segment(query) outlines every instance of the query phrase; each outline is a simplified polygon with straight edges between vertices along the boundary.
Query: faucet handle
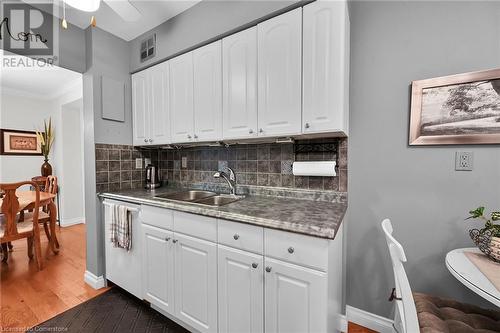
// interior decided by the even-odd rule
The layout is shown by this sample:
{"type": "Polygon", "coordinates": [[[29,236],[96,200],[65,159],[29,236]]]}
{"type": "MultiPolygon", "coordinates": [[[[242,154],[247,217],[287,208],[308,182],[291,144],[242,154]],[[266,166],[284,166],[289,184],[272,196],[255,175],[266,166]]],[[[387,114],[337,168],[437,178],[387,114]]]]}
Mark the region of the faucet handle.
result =
{"type": "Polygon", "coordinates": [[[226,167],[229,173],[229,176],[230,180],[235,181],[236,179],[235,173],[230,167],[226,167]]]}

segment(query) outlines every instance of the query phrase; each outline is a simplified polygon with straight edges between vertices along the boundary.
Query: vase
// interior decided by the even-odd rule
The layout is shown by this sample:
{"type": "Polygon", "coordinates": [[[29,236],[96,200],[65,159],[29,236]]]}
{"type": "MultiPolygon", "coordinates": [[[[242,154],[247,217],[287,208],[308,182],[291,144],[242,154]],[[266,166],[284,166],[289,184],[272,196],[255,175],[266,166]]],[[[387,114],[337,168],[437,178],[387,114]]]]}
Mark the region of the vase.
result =
{"type": "Polygon", "coordinates": [[[42,164],[41,169],[41,175],[45,177],[52,175],[52,167],[50,163],[49,164],[48,159],[45,159],[45,162],[42,164]]]}

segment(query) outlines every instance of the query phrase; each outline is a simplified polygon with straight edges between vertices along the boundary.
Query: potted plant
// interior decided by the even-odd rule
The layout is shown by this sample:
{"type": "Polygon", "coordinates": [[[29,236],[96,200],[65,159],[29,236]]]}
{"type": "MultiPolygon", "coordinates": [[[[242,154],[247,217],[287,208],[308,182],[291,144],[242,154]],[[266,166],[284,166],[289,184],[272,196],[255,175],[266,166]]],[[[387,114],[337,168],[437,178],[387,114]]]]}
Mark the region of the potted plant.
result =
{"type": "Polygon", "coordinates": [[[495,211],[490,213],[489,218],[485,215],[485,207],[479,207],[469,212],[470,216],[466,219],[482,219],[485,223],[484,228],[480,229],[471,229],[469,232],[470,236],[479,249],[491,259],[497,262],[500,262],[500,224],[495,224],[496,221],[500,221],[500,211],[495,211]]]}
{"type": "Polygon", "coordinates": [[[52,174],[52,167],[49,162],[49,156],[54,140],[54,130],[51,122],[51,118],[49,118],[49,121],[44,120],[44,132],[36,131],[36,133],[41,151],[44,157],[44,162],[41,167],[41,175],[46,177],[52,174]]]}

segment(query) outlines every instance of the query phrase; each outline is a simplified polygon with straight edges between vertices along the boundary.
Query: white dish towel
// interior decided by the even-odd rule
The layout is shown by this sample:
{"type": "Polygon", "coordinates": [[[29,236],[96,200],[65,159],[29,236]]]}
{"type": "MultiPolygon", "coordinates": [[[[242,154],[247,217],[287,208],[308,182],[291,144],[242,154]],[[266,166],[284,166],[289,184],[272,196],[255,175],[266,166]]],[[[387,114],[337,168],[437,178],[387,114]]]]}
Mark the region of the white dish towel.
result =
{"type": "Polygon", "coordinates": [[[110,226],[111,230],[110,236],[110,240],[114,247],[122,248],[130,252],[132,245],[132,222],[131,213],[127,206],[122,205],[110,204],[111,216],[111,222],[110,226]]]}

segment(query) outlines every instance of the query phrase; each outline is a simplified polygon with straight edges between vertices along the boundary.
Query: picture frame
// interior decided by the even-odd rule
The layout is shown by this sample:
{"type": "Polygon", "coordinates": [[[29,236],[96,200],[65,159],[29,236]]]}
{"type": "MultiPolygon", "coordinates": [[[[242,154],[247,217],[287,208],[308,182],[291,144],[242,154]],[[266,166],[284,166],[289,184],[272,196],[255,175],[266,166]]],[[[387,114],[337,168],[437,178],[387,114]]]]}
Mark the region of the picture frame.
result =
{"type": "Polygon", "coordinates": [[[440,77],[429,79],[413,81],[411,87],[411,99],[409,141],[409,146],[428,145],[457,145],[480,144],[500,144],[500,69],[487,70],[440,77]]]}
{"type": "Polygon", "coordinates": [[[41,150],[36,133],[37,132],[31,131],[18,130],[4,129],[0,129],[0,155],[16,155],[20,156],[24,155],[29,156],[42,156],[41,150]]]}

